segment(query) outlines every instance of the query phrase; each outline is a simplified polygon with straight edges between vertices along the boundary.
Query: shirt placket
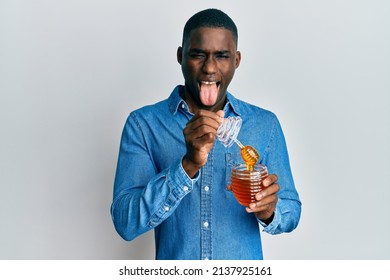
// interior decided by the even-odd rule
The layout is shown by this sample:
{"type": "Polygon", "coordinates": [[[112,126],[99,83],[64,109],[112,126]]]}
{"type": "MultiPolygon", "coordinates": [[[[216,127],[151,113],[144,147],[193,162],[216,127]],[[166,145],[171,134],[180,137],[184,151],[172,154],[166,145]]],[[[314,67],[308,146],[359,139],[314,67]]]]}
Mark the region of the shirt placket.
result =
{"type": "Polygon", "coordinates": [[[211,194],[212,178],[213,162],[213,158],[212,153],[210,153],[206,165],[204,165],[202,169],[201,186],[201,222],[201,259],[207,260],[212,259],[212,199],[211,194]]]}

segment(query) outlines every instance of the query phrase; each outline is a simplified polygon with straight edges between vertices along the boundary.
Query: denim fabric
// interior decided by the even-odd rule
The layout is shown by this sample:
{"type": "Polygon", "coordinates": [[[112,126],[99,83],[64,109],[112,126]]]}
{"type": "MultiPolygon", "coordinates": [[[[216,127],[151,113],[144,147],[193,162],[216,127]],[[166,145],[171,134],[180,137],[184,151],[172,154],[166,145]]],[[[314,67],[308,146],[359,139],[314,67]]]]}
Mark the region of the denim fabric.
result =
{"type": "Polygon", "coordinates": [[[232,193],[226,189],[230,179],[231,169],[235,164],[243,162],[237,145],[226,148],[217,140],[208,158],[207,164],[203,166],[194,179],[189,178],[181,165],[181,161],[186,151],[183,129],[192,116],[187,105],[180,96],[183,86],[177,86],[168,99],[153,105],[144,107],[130,113],[123,131],[114,186],[114,194],[111,212],[116,231],[126,240],[131,240],[151,229],[155,230],[156,259],[263,259],[259,224],[266,233],[275,234],[292,231],[297,225],[300,219],[301,205],[292,177],[285,141],[279,122],[273,113],[241,101],[228,94],[228,101],[224,109],[226,116],[240,115],[243,120],[242,128],[237,138],[245,144],[254,146],[259,152],[269,172],[277,174],[280,186],[279,197],[273,221],[269,225],[265,225],[238,203],[232,193]]]}

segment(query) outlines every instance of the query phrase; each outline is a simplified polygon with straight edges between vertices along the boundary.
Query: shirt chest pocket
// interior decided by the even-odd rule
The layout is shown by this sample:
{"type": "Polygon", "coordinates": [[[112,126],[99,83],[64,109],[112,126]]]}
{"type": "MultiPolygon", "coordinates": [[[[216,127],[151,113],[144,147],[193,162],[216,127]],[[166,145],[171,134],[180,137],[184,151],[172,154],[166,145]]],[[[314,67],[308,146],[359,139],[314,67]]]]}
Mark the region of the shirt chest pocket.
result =
{"type": "Polygon", "coordinates": [[[243,163],[243,161],[242,157],[240,153],[227,153],[225,154],[226,168],[225,177],[226,187],[231,184],[231,175],[233,167],[239,164],[243,163]]]}

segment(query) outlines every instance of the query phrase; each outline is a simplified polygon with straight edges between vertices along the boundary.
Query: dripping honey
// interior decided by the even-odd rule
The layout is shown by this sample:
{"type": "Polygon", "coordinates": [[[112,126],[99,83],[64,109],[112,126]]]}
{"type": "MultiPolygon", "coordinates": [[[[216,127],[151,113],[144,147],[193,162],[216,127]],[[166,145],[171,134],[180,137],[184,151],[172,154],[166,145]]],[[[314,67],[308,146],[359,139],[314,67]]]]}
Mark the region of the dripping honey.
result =
{"type": "Polygon", "coordinates": [[[240,151],[241,155],[246,165],[248,171],[249,170],[253,170],[253,168],[259,159],[259,155],[255,148],[251,147],[253,146],[245,146],[240,149],[240,151]]]}

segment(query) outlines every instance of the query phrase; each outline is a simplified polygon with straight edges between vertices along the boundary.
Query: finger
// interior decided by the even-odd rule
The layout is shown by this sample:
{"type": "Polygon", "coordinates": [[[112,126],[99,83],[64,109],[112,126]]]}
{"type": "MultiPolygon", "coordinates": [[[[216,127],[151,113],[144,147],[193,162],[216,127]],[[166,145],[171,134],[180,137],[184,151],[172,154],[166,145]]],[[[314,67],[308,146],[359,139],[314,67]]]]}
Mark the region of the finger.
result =
{"type": "Polygon", "coordinates": [[[224,111],[222,110],[217,111],[216,113],[219,117],[223,119],[224,117],[224,111]]]}
{"type": "Polygon", "coordinates": [[[273,184],[274,183],[278,180],[278,176],[275,174],[271,174],[269,175],[264,179],[263,184],[266,188],[267,187],[273,184]]]}
{"type": "Polygon", "coordinates": [[[190,121],[188,122],[190,122],[197,119],[198,118],[203,116],[213,118],[219,119],[220,118],[219,114],[221,113],[216,113],[211,111],[200,109],[194,114],[194,115],[190,121]]]}
{"type": "Polygon", "coordinates": [[[255,212],[270,211],[274,211],[275,209],[278,198],[276,195],[272,195],[263,200],[254,202],[249,204],[247,208],[246,207],[247,212],[255,212]]]}
{"type": "Polygon", "coordinates": [[[219,111],[216,113],[210,111],[204,110],[199,110],[194,116],[187,124],[188,125],[192,124],[195,128],[196,127],[203,124],[207,124],[217,129],[222,122],[223,120],[223,115],[224,115],[223,111],[219,111]]]}
{"type": "Polygon", "coordinates": [[[264,213],[266,212],[271,213],[276,210],[273,204],[266,204],[268,205],[263,205],[258,207],[250,208],[249,205],[246,209],[246,212],[249,213],[264,213]]]}
{"type": "Polygon", "coordinates": [[[222,121],[224,117],[224,112],[223,110],[219,110],[215,112],[207,110],[199,109],[195,115],[204,116],[211,117],[209,118],[214,118],[219,121],[222,121]]]}
{"type": "Polygon", "coordinates": [[[211,127],[204,125],[205,126],[201,126],[194,129],[188,128],[184,129],[183,133],[185,137],[187,142],[198,141],[202,142],[211,143],[215,141],[216,135],[216,130],[211,127]]]}
{"type": "Polygon", "coordinates": [[[253,209],[261,207],[265,205],[274,204],[277,202],[278,198],[276,194],[269,196],[259,201],[257,201],[250,203],[248,207],[251,209],[253,209]]]}
{"type": "Polygon", "coordinates": [[[255,199],[259,201],[263,199],[268,196],[275,194],[280,190],[280,188],[278,184],[274,184],[270,186],[257,193],[256,192],[255,199]]]}
{"type": "Polygon", "coordinates": [[[263,205],[259,207],[251,208],[247,207],[246,210],[247,213],[255,213],[259,214],[266,213],[270,213],[274,212],[276,208],[274,204],[266,204],[268,205],[263,205]]]}
{"type": "Polygon", "coordinates": [[[219,125],[215,120],[209,119],[199,118],[199,119],[189,124],[184,128],[183,132],[186,136],[192,133],[202,133],[200,134],[211,133],[216,134],[218,129],[219,125]]]}

